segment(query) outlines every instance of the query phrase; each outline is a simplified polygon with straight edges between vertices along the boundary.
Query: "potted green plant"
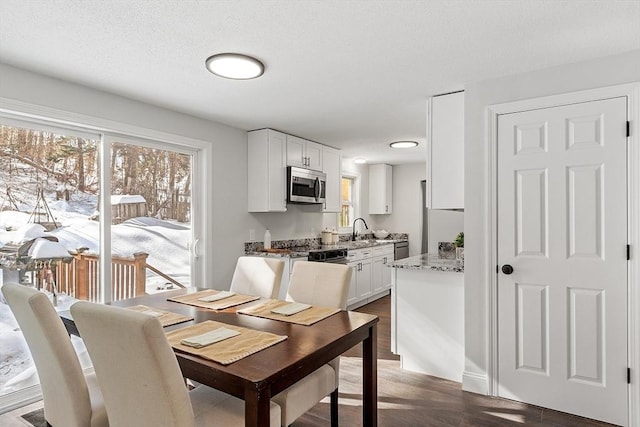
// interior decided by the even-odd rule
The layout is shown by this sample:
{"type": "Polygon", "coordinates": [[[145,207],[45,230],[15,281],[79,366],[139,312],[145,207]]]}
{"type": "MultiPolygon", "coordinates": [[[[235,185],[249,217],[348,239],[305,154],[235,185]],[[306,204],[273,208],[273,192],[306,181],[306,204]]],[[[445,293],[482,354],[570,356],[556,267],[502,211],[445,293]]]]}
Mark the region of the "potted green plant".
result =
{"type": "Polygon", "coordinates": [[[464,232],[459,232],[454,241],[455,247],[456,245],[456,258],[459,259],[463,259],[464,257],[464,232]]]}

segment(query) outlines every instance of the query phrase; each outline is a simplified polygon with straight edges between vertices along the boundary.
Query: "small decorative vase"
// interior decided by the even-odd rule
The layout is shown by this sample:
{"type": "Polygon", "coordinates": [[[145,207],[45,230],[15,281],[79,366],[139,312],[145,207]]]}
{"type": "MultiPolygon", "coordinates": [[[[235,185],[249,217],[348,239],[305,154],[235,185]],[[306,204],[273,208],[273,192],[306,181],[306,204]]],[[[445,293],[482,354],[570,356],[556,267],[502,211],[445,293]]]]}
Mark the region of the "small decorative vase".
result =
{"type": "Polygon", "coordinates": [[[456,259],[460,260],[464,260],[464,247],[456,247],[456,259]]]}

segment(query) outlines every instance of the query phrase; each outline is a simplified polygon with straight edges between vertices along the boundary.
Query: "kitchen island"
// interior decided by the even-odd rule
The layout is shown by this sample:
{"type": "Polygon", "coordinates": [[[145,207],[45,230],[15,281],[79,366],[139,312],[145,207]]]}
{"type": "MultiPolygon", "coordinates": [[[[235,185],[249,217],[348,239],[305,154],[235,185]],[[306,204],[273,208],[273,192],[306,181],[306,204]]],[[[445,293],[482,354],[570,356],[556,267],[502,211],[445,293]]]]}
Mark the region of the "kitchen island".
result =
{"type": "Polygon", "coordinates": [[[427,254],[422,254],[390,263],[388,268],[392,268],[392,318],[391,343],[392,351],[401,356],[401,368],[451,380],[461,382],[464,366],[464,271],[463,262],[457,260],[443,259],[427,254]]]}

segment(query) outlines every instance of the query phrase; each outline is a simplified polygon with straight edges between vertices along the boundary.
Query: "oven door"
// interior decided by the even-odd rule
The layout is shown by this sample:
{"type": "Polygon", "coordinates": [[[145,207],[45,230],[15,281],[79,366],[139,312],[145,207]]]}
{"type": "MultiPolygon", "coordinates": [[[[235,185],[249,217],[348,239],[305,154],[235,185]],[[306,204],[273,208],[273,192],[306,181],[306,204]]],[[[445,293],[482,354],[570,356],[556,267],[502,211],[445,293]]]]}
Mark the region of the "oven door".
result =
{"type": "Polygon", "coordinates": [[[326,176],[324,173],[295,167],[287,167],[287,173],[288,201],[290,203],[319,204],[324,203],[325,197],[326,176]]]}

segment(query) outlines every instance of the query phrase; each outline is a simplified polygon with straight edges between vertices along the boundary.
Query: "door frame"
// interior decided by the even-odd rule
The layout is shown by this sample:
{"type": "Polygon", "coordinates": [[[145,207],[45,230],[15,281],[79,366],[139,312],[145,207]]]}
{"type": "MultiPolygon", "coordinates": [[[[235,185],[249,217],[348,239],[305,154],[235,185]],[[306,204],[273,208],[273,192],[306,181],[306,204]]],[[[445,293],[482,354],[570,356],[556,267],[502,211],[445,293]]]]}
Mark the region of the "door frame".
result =
{"type": "Polygon", "coordinates": [[[630,136],[627,140],[627,214],[628,218],[627,227],[628,244],[631,245],[631,259],[627,265],[628,319],[627,354],[628,362],[631,369],[631,382],[628,387],[628,421],[630,426],[640,426],[640,283],[640,206],[640,127],[640,82],[631,83],[529,99],[491,105],[486,108],[486,136],[490,146],[489,159],[490,170],[487,200],[489,200],[487,230],[490,237],[485,243],[485,250],[489,254],[487,269],[489,273],[488,303],[487,318],[489,342],[487,349],[488,394],[496,397],[498,393],[498,323],[497,220],[497,171],[498,115],[618,97],[627,97],[627,112],[631,127],[630,136]]]}

